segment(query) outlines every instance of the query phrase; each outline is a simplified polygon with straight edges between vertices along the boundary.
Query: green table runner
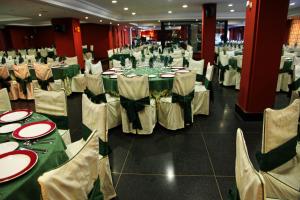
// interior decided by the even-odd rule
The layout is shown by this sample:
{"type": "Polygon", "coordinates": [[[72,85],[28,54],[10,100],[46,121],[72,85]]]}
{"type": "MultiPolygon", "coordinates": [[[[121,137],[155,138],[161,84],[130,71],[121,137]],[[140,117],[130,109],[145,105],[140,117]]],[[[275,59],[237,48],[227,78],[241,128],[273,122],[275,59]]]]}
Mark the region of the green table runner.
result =
{"type": "MultiPolygon", "coordinates": [[[[40,199],[40,187],[37,181],[38,177],[42,175],[45,172],[57,167],[67,161],[68,157],[65,152],[65,146],[63,141],[57,130],[56,130],[42,139],[54,138],[52,144],[35,144],[30,147],[41,149],[46,149],[49,151],[46,154],[38,153],[38,161],[36,165],[27,173],[15,179],[5,183],[0,183],[0,199],[3,200],[5,199],[10,200],[16,199],[21,200],[25,200],[40,199]]],[[[32,122],[47,120],[45,116],[38,114],[34,113],[24,124],[32,122]]],[[[0,142],[6,140],[8,134],[0,134],[0,142]]],[[[20,146],[22,146],[24,141],[17,141],[10,137],[10,140],[19,142],[20,146]]]]}
{"type": "MultiPolygon", "coordinates": [[[[142,75],[150,75],[152,74],[157,76],[153,78],[149,77],[149,85],[151,96],[157,98],[160,96],[167,96],[171,94],[171,92],[173,85],[173,78],[161,78],[159,75],[163,73],[171,72],[171,68],[154,68],[144,67],[140,67],[138,68],[129,70],[124,72],[125,75],[133,74],[142,75]]],[[[118,97],[118,90],[117,79],[111,79],[109,76],[103,75],[103,82],[106,93],[107,92],[113,95],[117,95],[118,97]]]]}

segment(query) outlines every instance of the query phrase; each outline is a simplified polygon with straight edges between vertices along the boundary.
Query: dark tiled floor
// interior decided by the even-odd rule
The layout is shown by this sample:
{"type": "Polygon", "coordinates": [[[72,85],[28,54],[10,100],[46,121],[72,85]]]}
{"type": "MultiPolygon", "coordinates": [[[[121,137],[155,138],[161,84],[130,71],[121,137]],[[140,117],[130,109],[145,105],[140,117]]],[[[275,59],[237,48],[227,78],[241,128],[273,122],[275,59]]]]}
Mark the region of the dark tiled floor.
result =
{"type": "MultiPolygon", "coordinates": [[[[211,112],[209,116],[196,116],[192,127],[174,132],[165,129],[157,125],[152,135],[146,136],[142,136],[130,135],[122,133],[121,126],[109,131],[109,141],[112,152],[110,155],[110,165],[111,163],[113,181],[117,191],[118,199],[123,200],[168,200],[166,199],[194,200],[198,199],[209,200],[227,199],[227,191],[235,181],[234,176],[235,154],[235,133],[237,128],[241,128],[244,132],[247,145],[251,160],[256,168],[255,152],[260,149],[261,143],[261,138],[262,122],[248,122],[244,121],[235,113],[234,108],[238,92],[232,88],[219,87],[215,82],[214,89],[214,102],[210,105],[211,112]]],[[[70,126],[73,142],[81,137],[81,94],[74,94],[68,98],[68,106],[70,126]]],[[[275,108],[282,108],[289,104],[289,100],[285,94],[278,94],[276,99],[275,108]]],[[[33,101],[18,101],[13,103],[13,108],[30,108],[34,109],[33,101]]]]}

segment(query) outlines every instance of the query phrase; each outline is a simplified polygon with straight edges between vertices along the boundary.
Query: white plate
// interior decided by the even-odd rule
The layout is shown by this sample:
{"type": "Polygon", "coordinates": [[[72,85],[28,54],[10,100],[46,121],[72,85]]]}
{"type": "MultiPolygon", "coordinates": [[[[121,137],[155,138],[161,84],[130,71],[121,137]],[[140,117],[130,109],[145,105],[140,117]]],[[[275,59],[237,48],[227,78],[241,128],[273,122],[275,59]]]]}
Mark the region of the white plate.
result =
{"type": "Polygon", "coordinates": [[[24,140],[33,139],[45,136],[45,135],[49,134],[56,128],[56,124],[51,121],[50,121],[44,120],[46,121],[36,122],[32,122],[24,125],[14,131],[12,135],[15,139],[24,140]]]}
{"type": "Polygon", "coordinates": [[[151,74],[147,76],[150,78],[158,77],[156,76],[158,75],[151,74]]]}
{"type": "Polygon", "coordinates": [[[111,75],[110,78],[113,79],[117,79],[117,75],[111,75]]]}
{"type": "Polygon", "coordinates": [[[136,74],[130,74],[126,76],[129,77],[129,78],[137,76],[136,74]]]}
{"type": "Polygon", "coordinates": [[[113,71],[106,71],[101,74],[106,75],[111,75],[116,73],[113,71]]]}
{"type": "Polygon", "coordinates": [[[161,74],[161,76],[159,77],[166,78],[172,78],[176,76],[173,74],[161,74]]]}
{"type": "Polygon", "coordinates": [[[0,143],[0,154],[2,154],[16,150],[19,146],[20,145],[16,142],[7,142],[3,143],[0,143]]]}
{"type": "Polygon", "coordinates": [[[176,73],[186,73],[190,71],[188,70],[180,70],[176,71],[176,73]]]}
{"type": "Polygon", "coordinates": [[[5,125],[1,127],[0,128],[0,134],[8,133],[12,132],[21,126],[21,124],[19,123],[13,123],[5,125]]]}
{"type": "Polygon", "coordinates": [[[32,114],[32,111],[27,109],[19,109],[21,110],[17,110],[4,113],[0,116],[0,122],[3,123],[15,122],[16,121],[22,120],[28,117],[32,114]]]}

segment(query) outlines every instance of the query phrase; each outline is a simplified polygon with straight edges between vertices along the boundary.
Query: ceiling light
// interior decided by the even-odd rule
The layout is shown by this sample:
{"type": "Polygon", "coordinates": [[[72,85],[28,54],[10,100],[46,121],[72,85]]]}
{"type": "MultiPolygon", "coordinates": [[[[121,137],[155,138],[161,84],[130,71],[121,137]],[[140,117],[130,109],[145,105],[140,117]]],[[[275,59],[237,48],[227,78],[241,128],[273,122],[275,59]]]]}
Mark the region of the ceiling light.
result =
{"type": "Polygon", "coordinates": [[[120,25],[118,24],[117,24],[118,26],[120,25]]]}
{"type": "Polygon", "coordinates": [[[88,16],[86,16],[85,18],[87,21],[88,17],[88,16]]]}
{"type": "Polygon", "coordinates": [[[136,15],[136,13],[134,12],[132,12],[132,15],[136,15]]]}
{"type": "Polygon", "coordinates": [[[228,7],[232,7],[234,5],[232,4],[228,4],[228,7]]]}
{"type": "Polygon", "coordinates": [[[168,11],[168,14],[172,14],[172,11],[168,11]]]}
{"type": "Polygon", "coordinates": [[[40,13],[37,15],[40,17],[43,15],[40,13]]]}
{"type": "Polygon", "coordinates": [[[160,20],[157,21],[160,22],[160,20]]]}
{"type": "Polygon", "coordinates": [[[104,20],[99,20],[101,22],[104,20]]]}
{"type": "Polygon", "coordinates": [[[185,4],[181,6],[184,8],[187,8],[188,6],[189,5],[185,4]]]}
{"type": "Polygon", "coordinates": [[[112,24],[112,22],[109,23],[112,24]]]}
{"type": "Polygon", "coordinates": [[[124,7],[124,10],[127,11],[128,9],[128,7],[124,7]]]}
{"type": "Polygon", "coordinates": [[[294,6],[295,4],[295,2],[293,2],[289,4],[291,5],[289,6],[294,6]]]}
{"type": "Polygon", "coordinates": [[[232,9],[231,11],[230,9],[230,12],[234,12],[236,11],[232,9]]]}
{"type": "Polygon", "coordinates": [[[113,5],[114,4],[118,2],[116,0],[112,0],[113,5]]]}

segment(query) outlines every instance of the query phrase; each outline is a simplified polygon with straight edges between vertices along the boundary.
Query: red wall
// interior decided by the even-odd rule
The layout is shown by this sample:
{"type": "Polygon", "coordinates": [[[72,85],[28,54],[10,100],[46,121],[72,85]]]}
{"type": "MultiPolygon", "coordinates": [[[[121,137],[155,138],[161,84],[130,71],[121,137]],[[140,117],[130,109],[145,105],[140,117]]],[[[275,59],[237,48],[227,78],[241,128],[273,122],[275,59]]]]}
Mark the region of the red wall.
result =
{"type": "Polygon", "coordinates": [[[244,27],[232,27],[234,28],[229,28],[229,40],[243,40],[244,38],[244,27]]]}
{"type": "Polygon", "coordinates": [[[81,24],[81,26],[82,44],[90,46],[90,45],[94,45],[94,55],[96,59],[100,59],[108,57],[107,56],[107,51],[109,48],[109,36],[108,38],[109,32],[109,27],[108,25],[90,24],[81,24]]]}
{"type": "Polygon", "coordinates": [[[34,43],[36,48],[43,47],[50,47],[55,44],[54,39],[54,34],[53,27],[51,26],[47,26],[43,27],[34,27],[33,30],[35,34],[34,37],[34,43]]]}

